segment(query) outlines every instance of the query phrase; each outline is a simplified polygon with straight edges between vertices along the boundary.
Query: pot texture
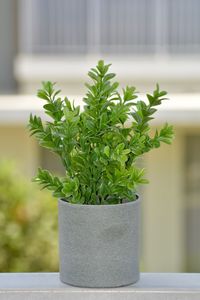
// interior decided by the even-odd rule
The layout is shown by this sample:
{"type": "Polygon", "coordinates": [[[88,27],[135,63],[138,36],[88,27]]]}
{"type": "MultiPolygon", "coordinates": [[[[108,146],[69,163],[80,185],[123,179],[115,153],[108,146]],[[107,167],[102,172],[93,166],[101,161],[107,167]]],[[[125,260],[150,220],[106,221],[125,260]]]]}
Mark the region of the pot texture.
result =
{"type": "Polygon", "coordinates": [[[60,199],[58,204],[59,208],[59,241],[60,263],[60,278],[62,282],[75,286],[90,287],[115,287],[129,285],[139,280],[139,234],[140,212],[140,199],[132,202],[115,205],[87,205],[71,204],[60,199]]]}

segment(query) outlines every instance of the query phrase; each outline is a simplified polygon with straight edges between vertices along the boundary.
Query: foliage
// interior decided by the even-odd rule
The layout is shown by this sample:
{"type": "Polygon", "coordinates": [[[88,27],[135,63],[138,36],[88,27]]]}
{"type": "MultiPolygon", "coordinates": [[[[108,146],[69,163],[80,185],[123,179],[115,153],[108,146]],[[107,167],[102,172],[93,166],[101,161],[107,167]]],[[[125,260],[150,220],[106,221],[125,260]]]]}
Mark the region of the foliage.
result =
{"type": "Polygon", "coordinates": [[[89,71],[88,75],[92,79],[92,83],[86,85],[88,90],[84,99],[85,104],[84,110],[80,112],[80,107],[76,107],[66,97],[62,99],[59,95],[60,91],[55,90],[55,84],[48,81],[43,83],[43,87],[38,92],[38,96],[47,102],[44,106],[45,113],[50,116],[51,120],[45,123],[37,116],[30,116],[29,127],[31,134],[36,136],[40,145],[59,155],[66,170],[66,176],[62,178],[55,177],[46,170],[39,169],[35,181],[52,191],[54,196],[63,198],[72,203],[91,204],[120,204],[124,199],[131,201],[136,200],[136,189],[138,184],[142,184],[148,181],[143,178],[144,170],[136,167],[136,161],[140,156],[154,148],[160,147],[161,142],[170,144],[173,137],[173,128],[166,123],[160,131],[157,130],[152,138],[150,135],[149,121],[153,119],[153,115],[157,111],[156,107],[164,100],[167,93],[160,90],[158,84],[152,95],[147,93],[147,102],[138,99],[136,88],[128,86],[122,90],[122,95],[118,91],[118,83],[112,81],[116,74],[108,72],[110,65],[105,65],[103,61],[99,61],[97,66],[89,71]]]}
{"type": "Polygon", "coordinates": [[[0,272],[28,272],[51,271],[58,271],[57,228],[57,215],[56,202],[54,202],[46,191],[42,192],[32,186],[28,179],[23,178],[16,170],[12,164],[7,162],[0,162],[0,205],[1,209],[0,214],[0,272]]]}

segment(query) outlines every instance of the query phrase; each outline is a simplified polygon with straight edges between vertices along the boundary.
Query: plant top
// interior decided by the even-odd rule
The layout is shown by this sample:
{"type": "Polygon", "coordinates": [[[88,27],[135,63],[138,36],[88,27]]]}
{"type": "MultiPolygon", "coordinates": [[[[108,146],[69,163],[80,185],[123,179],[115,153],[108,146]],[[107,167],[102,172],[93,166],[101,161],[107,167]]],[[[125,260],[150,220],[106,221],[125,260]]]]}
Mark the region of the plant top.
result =
{"type": "Polygon", "coordinates": [[[97,66],[88,72],[91,82],[86,84],[88,90],[83,100],[85,104],[83,111],[65,98],[60,97],[60,90],[55,90],[55,84],[48,81],[43,83],[42,89],[36,94],[46,102],[43,107],[46,114],[50,116],[51,121],[43,122],[39,116],[30,115],[29,128],[31,135],[35,135],[41,146],[47,148],[59,156],[66,170],[66,174],[63,178],[52,175],[49,171],[39,168],[38,173],[34,180],[46,188],[53,192],[53,196],[62,198],[71,203],[99,205],[104,204],[120,204],[123,200],[130,201],[136,200],[137,186],[148,182],[144,177],[144,170],[136,166],[137,159],[147,152],[154,148],[158,148],[162,142],[170,144],[173,138],[173,127],[166,124],[159,130],[155,131],[154,135],[150,137],[150,129],[149,122],[157,110],[156,108],[164,100],[167,93],[160,90],[158,84],[153,94],[147,94],[147,102],[139,100],[135,87],[128,86],[119,93],[118,88],[119,84],[112,81],[116,74],[108,72],[110,65],[105,65],[101,59],[97,66]]]}

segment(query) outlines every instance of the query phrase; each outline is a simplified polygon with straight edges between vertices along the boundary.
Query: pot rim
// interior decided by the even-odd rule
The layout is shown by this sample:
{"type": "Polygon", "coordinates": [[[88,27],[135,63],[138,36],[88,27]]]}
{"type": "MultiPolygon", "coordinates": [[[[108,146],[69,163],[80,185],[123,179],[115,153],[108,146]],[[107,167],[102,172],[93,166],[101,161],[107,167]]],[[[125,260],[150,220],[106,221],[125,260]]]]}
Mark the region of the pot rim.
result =
{"type": "Polygon", "coordinates": [[[74,207],[88,207],[93,208],[104,207],[108,208],[106,207],[117,207],[124,206],[122,207],[129,205],[136,205],[141,202],[141,199],[137,193],[136,198],[136,200],[123,203],[113,204],[81,204],[77,203],[79,204],[74,203],[74,204],[69,202],[65,200],[63,199],[65,198],[59,198],[59,202],[62,203],[64,203],[69,206],[74,207]]]}

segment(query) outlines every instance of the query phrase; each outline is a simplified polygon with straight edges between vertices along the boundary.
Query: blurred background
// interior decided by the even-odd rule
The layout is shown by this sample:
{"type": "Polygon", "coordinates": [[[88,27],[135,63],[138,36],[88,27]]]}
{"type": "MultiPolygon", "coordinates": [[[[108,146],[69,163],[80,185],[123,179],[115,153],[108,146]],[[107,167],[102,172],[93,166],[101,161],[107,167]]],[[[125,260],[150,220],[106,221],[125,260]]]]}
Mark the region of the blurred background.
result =
{"type": "Polygon", "coordinates": [[[144,157],[142,163],[147,170],[147,176],[150,181],[149,185],[141,188],[140,194],[143,200],[141,235],[141,270],[147,272],[200,272],[200,86],[200,1],[196,0],[42,0],[0,0],[0,272],[9,272],[54,271],[58,270],[57,238],[57,200],[52,198],[50,193],[40,190],[30,181],[39,166],[49,169],[57,173],[62,171],[59,161],[50,153],[39,147],[34,138],[30,138],[26,128],[30,112],[42,115],[41,101],[34,96],[42,80],[54,80],[68,97],[80,103],[85,91],[84,85],[88,69],[96,65],[97,60],[103,59],[108,63],[112,62],[112,71],[118,74],[117,78],[123,87],[128,84],[136,86],[141,93],[152,92],[157,81],[161,88],[168,91],[170,100],[163,105],[153,125],[158,127],[166,121],[175,125],[176,138],[172,146],[163,146],[144,157]]]}

